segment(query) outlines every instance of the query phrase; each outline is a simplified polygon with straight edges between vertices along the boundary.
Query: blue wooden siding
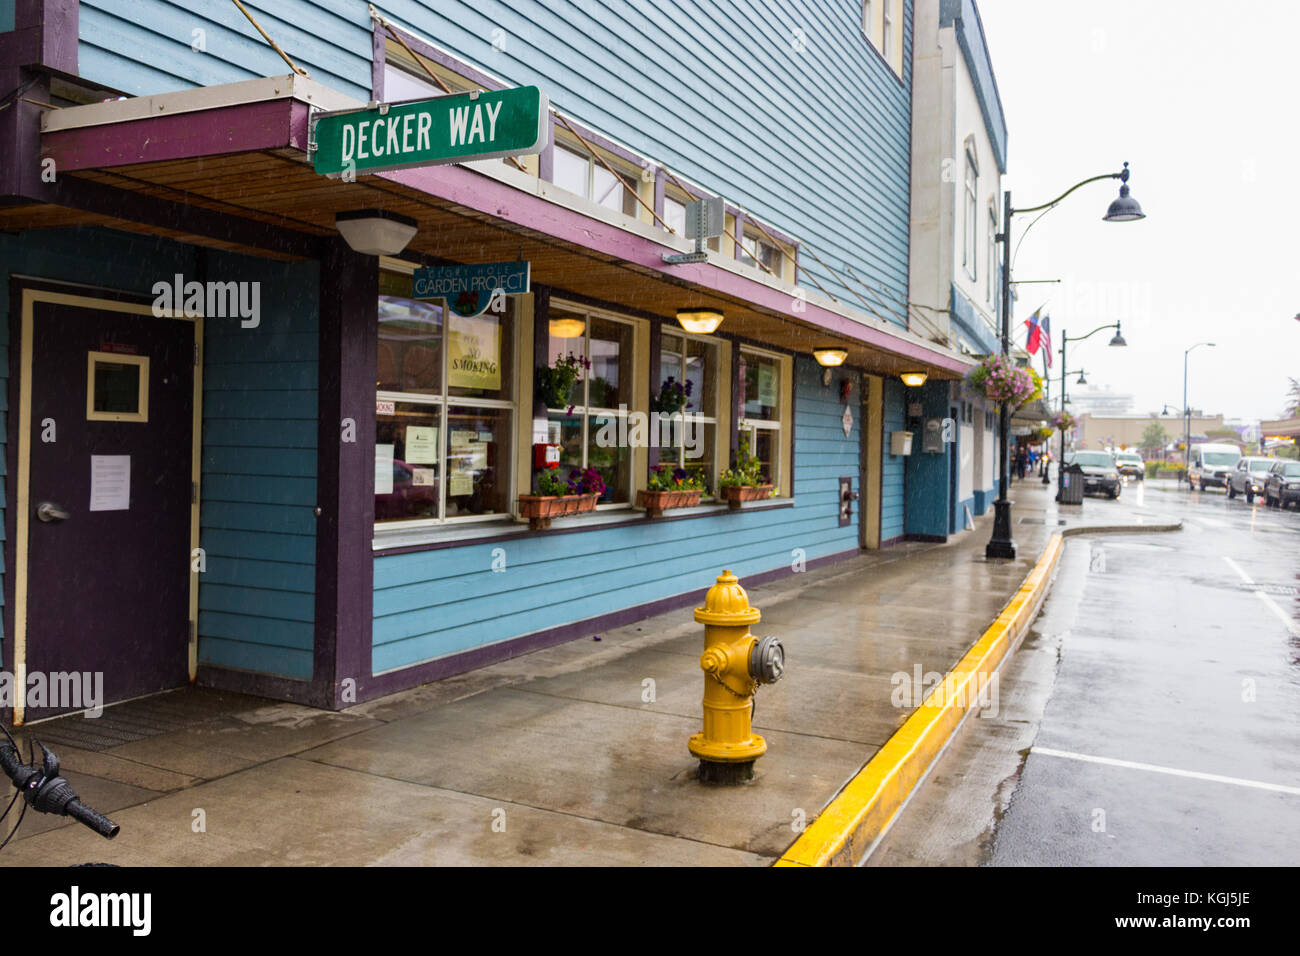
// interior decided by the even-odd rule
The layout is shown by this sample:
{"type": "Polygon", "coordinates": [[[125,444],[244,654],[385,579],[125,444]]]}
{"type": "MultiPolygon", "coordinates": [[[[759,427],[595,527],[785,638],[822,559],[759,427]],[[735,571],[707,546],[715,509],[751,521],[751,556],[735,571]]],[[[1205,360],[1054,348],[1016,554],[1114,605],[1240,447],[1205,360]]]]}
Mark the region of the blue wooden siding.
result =
{"type": "MultiPolygon", "coordinates": [[[[905,533],[933,536],[945,536],[949,533],[952,502],[952,469],[950,458],[954,453],[955,443],[944,443],[942,453],[923,452],[923,432],[914,436],[913,453],[906,461],[905,507],[905,533]]],[[[923,419],[943,419],[951,415],[949,400],[949,382],[932,380],[911,392],[907,399],[921,402],[923,419]]]]}
{"type": "MultiPolygon", "coordinates": [[[[154,239],[99,229],[66,229],[0,235],[0,278],[4,291],[0,295],[0,508],[0,541],[5,535],[3,520],[11,502],[9,495],[17,490],[6,471],[5,446],[9,437],[4,424],[8,409],[10,314],[9,278],[16,275],[80,283],[84,285],[146,294],[160,276],[180,271],[193,272],[194,250],[169,240],[154,239]]],[[[7,573],[0,551],[0,575],[7,573]]],[[[0,604],[4,593],[0,588],[0,604]]]]}
{"type": "Polygon", "coordinates": [[[0,32],[7,32],[12,31],[15,27],[16,0],[0,0],[0,32]]]}
{"type": "Polygon", "coordinates": [[[838,527],[838,477],[858,475],[859,422],[844,436],[838,392],[821,387],[819,366],[801,358],[796,363],[795,506],[747,514],[727,514],[681,522],[647,522],[630,527],[573,534],[535,537],[459,548],[376,557],[373,668],[378,673],[709,586],[725,566],[742,577],[791,565],[798,547],[808,560],[857,549],[857,523],[838,527]],[[507,570],[492,572],[493,549],[505,549],[507,570]]]}
{"type": "MultiPolygon", "coordinates": [[[[906,401],[906,388],[897,378],[887,377],[884,381],[883,408],[884,435],[882,445],[881,508],[881,540],[886,541],[904,534],[904,479],[906,458],[889,454],[891,432],[905,429],[906,401]]],[[[915,447],[919,448],[919,436],[914,436],[915,447]]]]}
{"type": "Polygon", "coordinates": [[[314,637],[316,462],[317,429],[318,267],[315,263],[289,265],[235,255],[209,253],[206,277],[213,281],[260,281],[261,322],[254,328],[243,329],[238,317],[208,319],[205,329],[201,542],[208,564],[200,585],[199,658],[202,663],[305,679],[312,677],[314,637]]]}
{"type": "MultiPolygon", "coordinates": [[[[908,260],[912,1],[904,2],[904,75],[900,81],[860,32],[860,6],[856,0],[725,0],[701,5],[690,0],[553,4],[539,0],[390,0],[384,13],[509,84],[540,84],[558,108],[712,190],[808,244],[837,269],[847,266],[872,288],[883,288],[901,317],[906,311],[908,260]],[[494,30],[504,31],[504,48],[493,49],[494,30]],[[796,50],[796,30],[802,31],[803,50],[796,50]]],[[[81,4],[80,67],[83,76],[130,93],[143,94],[286,73],[288,69],[226,0],[86,0],[81,4]],[[194,29],[205,30],[205,52],[191,50],[194,29]]],[[[372,35],[366,4],[302,0],[250,3],[263,26],[314,78],[360,100],[369,99],[372,35]]],[[[846,282],[803,255],[802,262],[848,304],[859,301],[846,282]]],[[[902,319],[877,305],[883,316],[902,325],[902,319]]]]}

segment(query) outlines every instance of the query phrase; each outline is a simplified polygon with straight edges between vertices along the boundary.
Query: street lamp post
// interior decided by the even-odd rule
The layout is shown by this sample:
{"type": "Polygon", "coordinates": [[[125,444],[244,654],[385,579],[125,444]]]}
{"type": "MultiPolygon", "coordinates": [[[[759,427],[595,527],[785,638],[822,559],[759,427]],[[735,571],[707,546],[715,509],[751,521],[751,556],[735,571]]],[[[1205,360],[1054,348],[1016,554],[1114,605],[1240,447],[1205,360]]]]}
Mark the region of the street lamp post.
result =
{"type": "MultiPolygon", "coordinates": [[[[1061,388],[1063,398],[1065,393],[1065,379],[1067,374],[1075,374],[1071,372],[1067,373],[1067,357],[1066,352],[1068,343],[1072,341],[1082,341],[1106,329],[1115,328],[1115,333],[1108,346],[1115,347],[1123,347],[1127,344],[1122,335],[1120,321],[1099,327],[1082,336],[1070,337],[1062,329],[1061,358],[1061,388]]],[[[1061,461],[1058,465],[1058,487],[1056,501],[1060,501],[1063,488],[1063,471],[1065,448],[1065,432],[1061,429],[1060,436],[1061,461]]],[[[1079,384],[1084,384],[1083,374],[1081,370],[1079,384]]],[[[1061,410],[1064,412],[1064,403],[1061,410]]]]}
{"type": "MultiPolygon", "coordinates": [[[[1184,444],[1184,471],[1180,479],[1188,476],[1190,456],[1190,410],[1188,406],[1188,358],[1192,350],[1203,345],[1215,348],[1215,342],[1199,342],[1185,350],[1183,409],[1185,425],[1184,444]]],[[[1187,482],[1189,492],[1191,489],[1191,484],[1189,476],[1187,482]]]]}
{"type": "MultiPolygon", "coordinates": [[[[1012,205],[1010,191],[1004,192],[1004,210],[1002,230],[995,238],[1003,247],[1002,297],[1000,310],[1001,350],[1005,359],[1010,350],[1011,268],[1011,228],[1013,215],[1035,212],[1044,214],[1082,186],[1105,179],[1120,179],[1121,183],[1119,197],[1112,201],[1103,220],[1111,222],[1134,221],[1145,217],[1138,202],[1130,196],[1128,163],[1126,161],[1121,172],[1097,175],[1079,182],[1048,203],[1017,210],[1012,205]]],[[[1016,558],[1017,550],[1012,535],[1010,510],[1011,502],[1007,496],[1010,479],[1009,446],[1010,410],[1004,401],[999,412],[999,435],[1000,477],[999,496],[995,503],[995,515],[991,537],[986,546],[986,558],[1016,558]]]]}

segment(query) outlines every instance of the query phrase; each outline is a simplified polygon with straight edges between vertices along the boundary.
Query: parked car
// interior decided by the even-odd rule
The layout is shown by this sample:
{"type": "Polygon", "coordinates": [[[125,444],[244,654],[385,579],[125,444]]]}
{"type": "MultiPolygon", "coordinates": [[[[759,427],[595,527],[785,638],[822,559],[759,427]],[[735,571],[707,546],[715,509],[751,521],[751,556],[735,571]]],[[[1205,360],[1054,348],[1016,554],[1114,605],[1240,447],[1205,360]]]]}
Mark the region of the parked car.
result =
{"type": "Polygon", "coordinates": [[[1239,447],[1233,445],[1205,443],[1194,447],[1191,451],[1187,476],[1189,488],[1196,487],[1202,491],[1211,486],[1226,488],[1228,476],[1242,457],[1239,447]]]}
{"type": "Polygon", "coordinates": [[[1242,494],[1249,503],[1253,503],[1254,496],[1262,494],[1268,472],[1276,459],[1265,457],[1243,457],[1229,475],[1227,492],[1230,499],[1242,494]]]}
{"type": "Polygon", "coordinates": [[[1295,503],[1300,510],[1300,461],[1279,461],[1274,462],[1268,473],[1264,486],[1265,501],[1267,506],[1285,508],[1288,503],[1295,503]]]}
{"type": "Polygon", "coordinates": [[[1080,467],[1084,475],[1084,492],[1105,493],[1114,500],[1120,496],[1122,484],[1114,457],[1108,453],[1100,451],[1078,451],[1068,455],[1065,460],[1066,465],[1076,464],[1080,467]]]}
{"type": "Polygon", "coordinates": [[[1134,477],[1140,482],[1144,480],[1145,474],[1145,464],[1141,456],[1133,452],[1122,451],[1114,454],[1117,470],[1121,476],[1134,477]]]}

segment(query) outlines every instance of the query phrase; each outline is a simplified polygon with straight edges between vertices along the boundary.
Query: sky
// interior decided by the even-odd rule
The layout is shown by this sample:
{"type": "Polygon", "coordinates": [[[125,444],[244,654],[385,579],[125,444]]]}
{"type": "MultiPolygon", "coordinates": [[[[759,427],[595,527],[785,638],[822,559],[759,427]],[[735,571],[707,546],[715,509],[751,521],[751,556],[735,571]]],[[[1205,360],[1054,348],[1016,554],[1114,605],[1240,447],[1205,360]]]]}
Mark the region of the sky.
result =
{"type": "MultiPolygon", "coordinates": [[[[1300,378],[1300,126],[1300,61],[1294,50],[1300,31],[1300,1],[1248,0],[1231,4],[1201,0],[977,0],[1008,126],[1008,175],[1013,207],[1031,207],[1051,200],[1082,179],[1131,166],[1130,188],[1148,218],[1127,224],[1100,221],[1120,184],[1112,179],[1084,186],[1032,227],[1013,262],[1013,279],[1061,279],[1061,283],[1019,286],[1013,333],[1037,306],[1046,304],[1058,343],[1063,330],[1074,338],[1119,319],[1128,348],[1109,348],[1109,330],[1069,346],[1069,371],[1085,369],[1090,384],[1133,395],[1138,414],[1183,404],[1184,350],[1207,340],[1188,357],[1188,406],[1247,420],[1277,418],[1284,410],[1289,376],[1300,378]]],[[[1013,216],[1013,251],[1030,219],[1013,216]]]]}

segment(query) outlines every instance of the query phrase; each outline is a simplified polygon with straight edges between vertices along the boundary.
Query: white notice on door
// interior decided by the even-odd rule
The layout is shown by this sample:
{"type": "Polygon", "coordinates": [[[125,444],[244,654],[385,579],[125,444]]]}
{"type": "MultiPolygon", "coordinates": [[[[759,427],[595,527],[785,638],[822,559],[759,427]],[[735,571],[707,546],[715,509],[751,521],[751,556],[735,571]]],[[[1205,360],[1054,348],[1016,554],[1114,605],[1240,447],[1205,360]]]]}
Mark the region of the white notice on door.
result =
{"type": "Polygon", "coordinates": [[[97,511],[128,510],[130,495],[130,455],[91,455],[91,483],[89,511],[97,511]]]}
{"type": "Polygon", "coordinates": [[[394,453],[395,445],[390,443],[376,443],[375,448],[375,495],[382,495],[392,494],[394,489],[394,453]]]}

